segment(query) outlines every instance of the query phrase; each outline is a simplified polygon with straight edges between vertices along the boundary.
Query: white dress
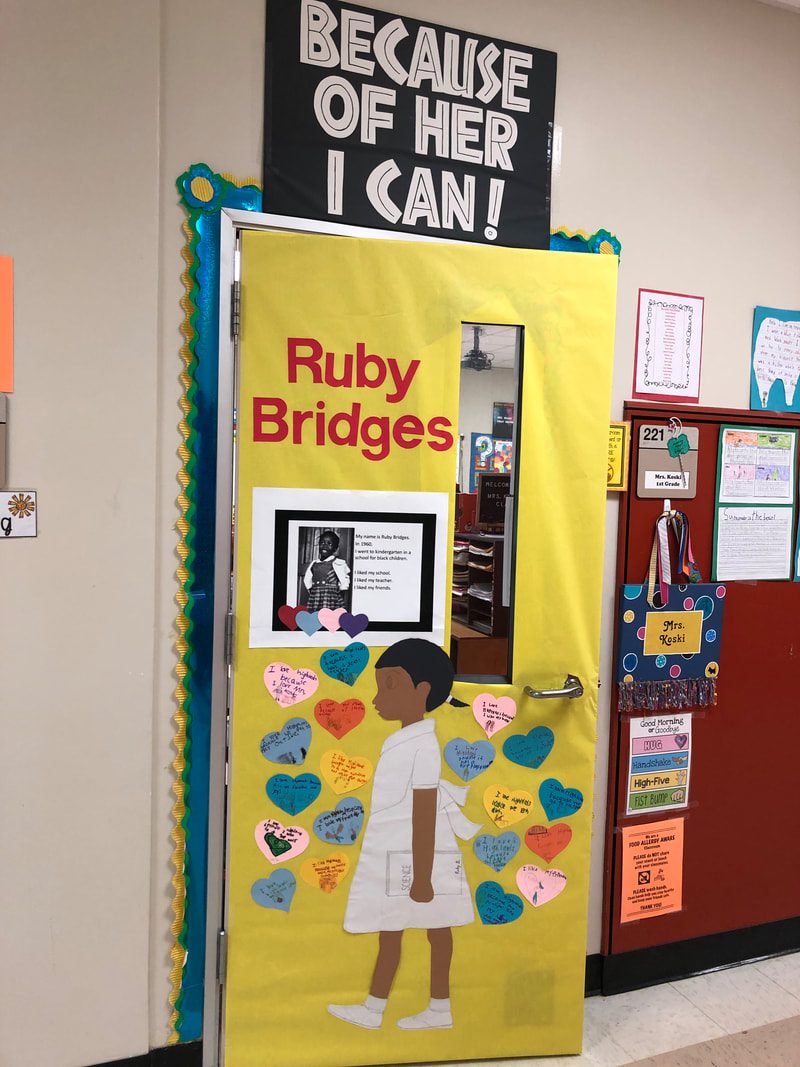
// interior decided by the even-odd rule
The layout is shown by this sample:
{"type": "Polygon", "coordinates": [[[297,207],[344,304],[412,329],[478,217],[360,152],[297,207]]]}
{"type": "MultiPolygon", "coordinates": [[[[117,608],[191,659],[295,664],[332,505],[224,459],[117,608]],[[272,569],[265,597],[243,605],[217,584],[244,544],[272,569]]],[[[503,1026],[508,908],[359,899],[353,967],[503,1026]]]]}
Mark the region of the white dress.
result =
{"type": "Polygon", "coordinates": [[[473,905],[457,837],[468,840],[481,828],[465,818],[459,807],[465,802],[467,789],[441,780],[441,756],[433,719],[426,719],[401,729],[384,742],[375,772],[370,810],[360,855],[350,891],[344,921],[344,930],[354,933],[396,931],[409,928],[432,929],[466,925],[474,920],[473,905]],[[415,902],[409,896],[413,875],[412,840],[413,789],[438,789],[432,881],[434,892],[433,900],[425,903],[415,902]]]}

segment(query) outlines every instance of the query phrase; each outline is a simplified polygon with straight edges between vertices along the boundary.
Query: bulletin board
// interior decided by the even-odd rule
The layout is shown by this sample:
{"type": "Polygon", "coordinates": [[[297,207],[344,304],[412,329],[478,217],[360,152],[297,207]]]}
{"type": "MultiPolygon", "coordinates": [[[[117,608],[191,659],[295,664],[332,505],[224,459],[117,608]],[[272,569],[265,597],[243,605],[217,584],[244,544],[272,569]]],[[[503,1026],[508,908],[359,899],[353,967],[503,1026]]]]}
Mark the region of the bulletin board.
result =
{"type": "MultiPolygon", "coordinates": [[[[800,839],[800,811],[795,799],[796,753],[800,745],[800,721],[796,709],[800,671],[795,648],[800,595],[797,582],[787,581],[728,581],[724,583],[725,620],[721,638],[716,706],[695,710],[673,732],[683,740],[663,746],[681,759],[675,766],[690,770],[687,805],[680,810],[626,814],[632,727],[647,720],[620,714],[616,694],[612,701],[604,911],[603,989],[611,993],[746,958],[800,947],[798,885],[800,881],[800,854],[793,843],[800,839]],[[680,905],[664,913],[627,922],[624,861],[626,833],[664,826],[678,817],[682,823],[680,905]],[[770,858],[755,886],[747,872],[751,865],[759,868],[765,856],[770,858]],[[683,759],[691,744],[691,760],[683,759]]],[[[685,424],[699,427],[697,498],[679,502],[690,519],[694,554],[704,580],[709,581],[713,550],[719,436],[724,425],[753,425],[769,430],[800,427],[798,416],[700,407],[683,416],[685,424]]],[[[621,497],[617,574],[617,588],[646,579],[655,522],[663,507],[663,500],[637,498],[632,474],[632,489],[621,497]]],[[[666,426],[675,409],[667,405],[628,403],[623,416],[631,421],[632,472],[639,461],[639,427],[661,422],[666,426]]],[[[686,775],[678,782],[675,771],[669,783],[673,791],[687,786],[686,775]]]]}

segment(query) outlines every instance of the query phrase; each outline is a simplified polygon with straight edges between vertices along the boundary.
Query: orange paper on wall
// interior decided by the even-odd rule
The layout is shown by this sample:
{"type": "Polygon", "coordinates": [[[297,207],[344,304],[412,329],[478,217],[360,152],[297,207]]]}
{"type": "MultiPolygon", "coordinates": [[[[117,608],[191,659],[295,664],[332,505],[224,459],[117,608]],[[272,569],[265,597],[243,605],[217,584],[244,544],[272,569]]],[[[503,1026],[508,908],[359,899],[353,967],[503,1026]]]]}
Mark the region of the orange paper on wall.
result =
{"type": "Polygon", "coordinates": [[[682,907],[682,884],[684,841],[684,818],[664,821],[622,828],[623,848],[621,908],[620,922],[627,922],[680,911],[682,907]]]}
{"type": "Polygon", "coordinates": [[[13,259],[8,256],[0,256],[0,392],[9,393],[13,391],[13,259]]]}

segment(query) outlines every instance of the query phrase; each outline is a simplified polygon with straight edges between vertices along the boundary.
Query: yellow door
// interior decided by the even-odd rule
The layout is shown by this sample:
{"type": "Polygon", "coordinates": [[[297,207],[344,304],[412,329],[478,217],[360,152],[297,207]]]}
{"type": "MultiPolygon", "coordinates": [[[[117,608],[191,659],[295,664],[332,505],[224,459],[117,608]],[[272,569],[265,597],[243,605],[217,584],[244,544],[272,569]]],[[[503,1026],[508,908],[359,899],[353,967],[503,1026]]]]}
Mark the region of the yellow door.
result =
{"type": "Polygon", "coordinates": [[[617,263],[613,257],[344,237],[246,232],[243,237],[234,550],[234,613],[226,896],[227,967],[223,991],[223,1062],[229,1067],[388,1064],[571,1053],[581,1048],[607,446],[617,263]],[[445,684],[459,703],[445,702],[437,647],[449,649],[461,337],[464,322],[522,327],[524,364],[518,411],[516,545],[510,680],[445,684]],[[533,699],[524,690],[561,688],[567,674],[579,676],[585,690],[579,698],[533,699]]]}

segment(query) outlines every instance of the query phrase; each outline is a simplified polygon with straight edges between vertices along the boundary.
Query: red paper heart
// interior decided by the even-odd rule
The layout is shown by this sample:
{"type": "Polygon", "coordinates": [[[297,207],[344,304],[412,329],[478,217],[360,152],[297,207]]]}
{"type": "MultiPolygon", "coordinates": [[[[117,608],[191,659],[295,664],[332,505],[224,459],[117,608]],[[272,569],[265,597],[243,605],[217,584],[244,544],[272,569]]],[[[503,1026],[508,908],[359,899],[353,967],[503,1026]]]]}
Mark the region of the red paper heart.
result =
{"type": "Polygon", "coordinates": [[[298,625],[296,621],[297,613],[305,609],[301,606],[294,607],[289,605],[284,605],[279,607],[277,612],[279,620],[290,630],[294,631],[298,629],[298,625]]]}
{"type": "Polygon", "coordinates": [[[525,843],[531,851],[549,863],[569,845],[572,835],[572,829],[567,823],[557,823],[548,828],[542,825],[531,826],[525,833],[525,843]]]}
{"type": "Polygon", "coordinates": [[[365,715],[365,707],[362,701],[355,699],[348,699],[341,703],[331,699],[324,699],[317,703],[314,710],[316,720],[337,739],[340,739],[361,723],[365,715]]]}

